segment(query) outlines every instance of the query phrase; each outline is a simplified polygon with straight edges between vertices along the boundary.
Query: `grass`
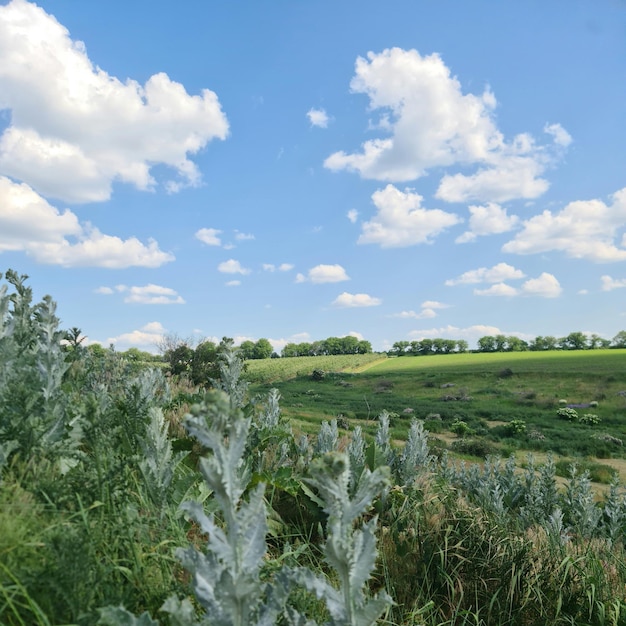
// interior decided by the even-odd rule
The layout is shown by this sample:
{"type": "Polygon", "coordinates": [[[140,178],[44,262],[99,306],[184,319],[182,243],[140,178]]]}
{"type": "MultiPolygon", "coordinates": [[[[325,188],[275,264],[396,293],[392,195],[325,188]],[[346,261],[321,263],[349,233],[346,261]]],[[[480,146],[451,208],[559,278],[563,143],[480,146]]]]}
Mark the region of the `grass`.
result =
{"type": "Polygon", "coordinates": [[[523,457],[527,452],[540,453],[552,452],[567,459],[626,459],[623,443],[626,439],[626,397],[619,394],[626,389],[626,350],[610,350],[500,353],[474,353],[392,358],[366,363],[366,368],[357,373],[339,368],[331,371],[321,357],[306,357],[306,371],[294,376],[290,358],[273,360],[274,372],[279,372],[281,366],[289,367],[284,376],[274,373],[274,380],[254,383],[251,390],[262,392],[274,386],[280,390],[282,412],[299,429],[308,433],[316,432],[320,422],[342,416],[352,428],[359,423],[371,435],[376,429],[376,418],[383,409],[391,412],[392,437],[399,440],[405,437],[413,417],[425,420],[425,427],[446,446],[458,438],[451,430],[454,421],[463,421],[469,426],[471,439],[482,441],[485,448],[506,455],[515,452],[523,457]],[[578,409],[579,413],[592,412],[600,417],[601,423],[594,426],[558,419],[556,411],[565,404],[598,403],[591,409],[578,409]],[[513,433],[508,423],[520,419],[526,426],[525,432],[513,433]],[[311,374],[314,369],[325,369],[328,373],[320,380],[315,380],[311,374]]]}

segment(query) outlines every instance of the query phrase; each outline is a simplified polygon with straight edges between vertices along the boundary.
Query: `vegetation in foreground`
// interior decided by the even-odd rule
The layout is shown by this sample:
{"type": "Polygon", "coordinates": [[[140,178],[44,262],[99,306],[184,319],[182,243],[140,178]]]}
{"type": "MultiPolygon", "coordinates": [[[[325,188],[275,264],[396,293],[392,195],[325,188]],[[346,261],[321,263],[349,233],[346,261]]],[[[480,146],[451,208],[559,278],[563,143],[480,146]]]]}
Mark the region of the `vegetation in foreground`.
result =
{"type": "Polygon", "coordinates": [[[172,388],[159,370],[141,369],[110,351],[101,358],[82,350],[67,352],[51,298],[34,305],[22,278],[10,273],[0,293],[0,623],[14,625],[78,625],[338,624],[514,625],[531,624],[626,625],[626,498],[616,480],[600,503],[595,501],[587,474],[573,467],[567,489],[557,488],[555,463],[529,464],[521,475],[510,460],[491,459],[483,465],[459,466],[433,454],[422,421],[412,420],[402,449],[392,444],[389,413],[380,412],[372,443],[367,443],[360,427],[341,437],[336,420],[324,421],[316,436],[296,437],[281,412],[277,391],[254,396],[241,377],[242,363],[231,349],[221,353],[220,376],[211,390],[172,388]],[[181,425],[181,402],[192,405],[181,425]]]}

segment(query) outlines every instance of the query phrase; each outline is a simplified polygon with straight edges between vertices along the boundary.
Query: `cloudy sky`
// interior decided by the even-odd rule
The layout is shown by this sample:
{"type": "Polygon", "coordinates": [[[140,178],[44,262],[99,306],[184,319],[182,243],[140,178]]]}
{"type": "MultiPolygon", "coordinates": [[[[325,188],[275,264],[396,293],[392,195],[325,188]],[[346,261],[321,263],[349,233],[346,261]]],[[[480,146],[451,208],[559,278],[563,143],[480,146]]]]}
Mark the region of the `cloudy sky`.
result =
{"type": "Polygon", "coordinates": [[[57,302],[63,328],[79,326],[91,341],[152,351],[164,332],[195,338],[269,339],[278,351],[284,344],[354,334],[383,350],[396,341],[436,337],[467,339],[472,348],[482,335],[502,333],[526,338],[583,331],[611,338],[626,327],[626,2],[615,0],[446,1],[398,0],[189,2],[145,0],[99,2],[0,0],[0,272],[10,268],[29,275],[37,299],[49,292],[57,302]]]}

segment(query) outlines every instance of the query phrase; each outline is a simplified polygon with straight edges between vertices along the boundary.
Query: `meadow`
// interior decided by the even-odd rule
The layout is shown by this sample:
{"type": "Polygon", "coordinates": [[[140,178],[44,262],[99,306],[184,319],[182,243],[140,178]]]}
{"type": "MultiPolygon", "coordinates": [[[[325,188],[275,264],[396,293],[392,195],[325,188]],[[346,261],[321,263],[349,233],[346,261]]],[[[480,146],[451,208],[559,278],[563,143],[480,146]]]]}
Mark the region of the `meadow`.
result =
{"type": "Polygon", "coordinates": [[[0,622],[7,626],[376,626],[572,626],[626,626],[626,491],[615,475],[601,494],[591,484],[592,459],[578,455],[579,466],[559,465],[564,460],[542,451],[522,464],[505,454],[486,455],[485,442],[498,453],[530,449],[530,428],[540,429],[548,441],[550,424],[556,424],[574,455],[582,451],[584,439],[616,444],[622,433],[623,352],[569,355],[553,362],[524,355],[417,357],[344,364],[353,371],[335,371],[338,361],[315,359],[291,374],[250,385],[237,351],[228,345],[219,355],[219,378],[207,389],[109,351],[95,352],[77,345],[68,350],[51,297],[35,304],[24,278],[10,272],[0,292],[0,622]],[[598,423],[570,420],[572,403],[597,403],[598,423]]]}
{"type": "MultiPolygon", "coordinates": [[[[309,359],[310,372],[291,378],[286,371],[283,380],[272,379],[271,385],[281,392],[283,413],[306,432],[314,432],[322,421],[338,417],[345,431],[360,424],[366,432],[374,433],[377,417],[384,409],[391,414],[392,437],[403,440],[413,418],[424,420],[425,428],[432,434],[431,443],[460,451],[477,452],[480,458],[492,453],[501,455],[551,452],[569,458],[622,459],[625,455],[623,443],[626,437],[626,349],[606,350],[457,354],[420,357],[395,357],[363,364],[360,372],[334,370],[320,360],[316,366],[326,374],[316,379],[312,375],[316,356],[309,359]],[[587,424],[559,419],[558,410],[574,404],[579,415],[591,414],[599,416],[599,424],[587,424]]],[[[261,391],[267,383],[255,383],[251,389],[261,391]]]]}

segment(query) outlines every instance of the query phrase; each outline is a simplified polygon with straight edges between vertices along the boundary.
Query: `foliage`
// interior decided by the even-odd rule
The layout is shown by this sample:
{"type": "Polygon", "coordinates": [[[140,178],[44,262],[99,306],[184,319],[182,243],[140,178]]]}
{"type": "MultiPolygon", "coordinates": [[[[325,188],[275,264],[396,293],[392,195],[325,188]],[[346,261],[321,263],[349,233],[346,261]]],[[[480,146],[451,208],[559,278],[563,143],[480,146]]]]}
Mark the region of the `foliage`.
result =
{"type": "Polygon", "coordinates": [[[146,626],[161,623],[179,626],[215,624],[395,624],[512,626],[522,624],[624,624],[626,576],[626,494],[616,475],[603,464],[577,459],[575,467],[549,456],[541,463],[487,454],[520,444],[597,446],[596,450],[621,450],[624,378],[620,378],[617,350],[562,350],[557,355],[544,353],[432,355],[427,366],[405,364],[420,359],[390,359],[356,377],[316,361],[300,378],[272,389],[249,387],[242,361],[229,340],[216,347],[215,376],[207,393],[185,385],[174,389],[161,371],[145,368],[146,359],[90,347],[82,349],[79,329],[73,329],[71,350],[49,297],[35,305],[24,278],[10,271],[0,293],[0,623],[10,626],[65,624],[146,626]],[[558,422],[553,418],[561,396],[587,406],[600,399],[603,431],[591,438],[583,420],[558,422]],[[458,440],[459,451],[481,453],[482,463],[457,461],[439,441],[433,455],[427,426],[447,430],[464,422],[476,437],[458,440]],[[343,415],[341,435],[337,419],[318,419],[310,437],[301,433],[301,423],[290,417],[294,400],[321,407],[321,415],[343,415]],[[462,403],[441,403],[441,385],[466,389],[473,399],[462,403]],[[609,483],[605,495],[598,492],[591,479],[609,483]],[[177,420],[192,405],[184,433],[177,420]],[[315,367],[327,372],[321,381],[310,380],[315,367]],[[530,428],[545,433],[545,442],[530,438],[530,428]],[[375,393],[381,380],[389,381],[387,393],[375,393]],[[507,367],[515,376],[497,376],[507,367]]]}

